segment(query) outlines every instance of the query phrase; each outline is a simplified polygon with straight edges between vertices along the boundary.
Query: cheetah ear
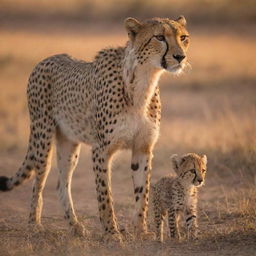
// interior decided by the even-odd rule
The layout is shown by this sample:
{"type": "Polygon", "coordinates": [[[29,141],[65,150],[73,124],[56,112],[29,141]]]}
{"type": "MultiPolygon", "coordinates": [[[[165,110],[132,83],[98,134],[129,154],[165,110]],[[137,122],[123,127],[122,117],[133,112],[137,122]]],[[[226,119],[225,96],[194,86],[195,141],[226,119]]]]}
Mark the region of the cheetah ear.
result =
{"type": "Polygon", "coordinates": [[[141,23],[134,18],[129,17],[129,18],[126,19],[124,23],[125,25],[125,27],[128,33],[128,35],[131,41],[133,41],[134,40],[142,25],[141,24],[141,23]]]}
{"type": "Polygon", "coordinates": [[[182,25],[182,26],[186,26],[187,23],[185,17],[182,15],[178,17],[175,21],[176,21],[182,25]]]}
{"type": "Polygon", "coordinates": [[[177,154],[173,154],[171,157],[171,160],[172,166],[175,172],[178,174],[178,170],[180,165],[180,159],[178,155],[177,154]]]}
{"type": "Polygon", "coordinates": [[[202,156],[202,161],[203,161],[206,166],[207,164],[207,156],[205,155],[202,156]]]}

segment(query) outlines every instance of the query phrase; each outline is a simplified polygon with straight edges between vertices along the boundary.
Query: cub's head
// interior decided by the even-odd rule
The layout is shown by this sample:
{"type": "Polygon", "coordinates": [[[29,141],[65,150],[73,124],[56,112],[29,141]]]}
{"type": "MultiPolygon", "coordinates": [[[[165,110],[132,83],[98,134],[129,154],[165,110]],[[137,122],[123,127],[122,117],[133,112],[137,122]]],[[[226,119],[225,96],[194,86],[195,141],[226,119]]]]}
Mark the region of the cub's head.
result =
{"type": "Polygon", "coordinates": [[[125,25],[129,38],[129,46],[137,61],[137,65],[149,65],[160,69],[164,69],[168,71],[178,73],[182,71],[187,64],[187,52],[190,40],[188,31],[186,29],[186,19],[181,15],[178,19],[174,20],[166,18],[155,18],[147,20],[144,22],[140,22],[133,18],[127,18],[125,21],[125,25]]]}
{"type": "Polygon", "coordinates": [[[173,168],[177,174],[183,181],[184,182],[189,185],[191,184],[195,186],[200,186],[204,184],[207,166],[207,159],[206,155],[200,156],[196,154],[192,153],[189,153],[180,157],[176,154],[171,157],[173,168]]]}

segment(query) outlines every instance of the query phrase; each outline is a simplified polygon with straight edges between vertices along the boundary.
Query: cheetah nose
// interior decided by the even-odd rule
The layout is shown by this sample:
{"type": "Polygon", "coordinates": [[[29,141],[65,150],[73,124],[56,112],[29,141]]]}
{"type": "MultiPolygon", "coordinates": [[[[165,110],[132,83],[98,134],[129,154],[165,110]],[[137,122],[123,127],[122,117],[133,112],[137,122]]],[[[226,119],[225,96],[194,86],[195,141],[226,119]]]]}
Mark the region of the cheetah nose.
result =
{"type": "Polygon", "coordinates": [[[174,60],[175,58],[179,63],[187,56],[181,55],[173,55],[174,60]]]}
{"type": "Polygon", "coordinates": [[[198,179],[199,184],[201,184],[203,180],[202,179],[198,179]]]}

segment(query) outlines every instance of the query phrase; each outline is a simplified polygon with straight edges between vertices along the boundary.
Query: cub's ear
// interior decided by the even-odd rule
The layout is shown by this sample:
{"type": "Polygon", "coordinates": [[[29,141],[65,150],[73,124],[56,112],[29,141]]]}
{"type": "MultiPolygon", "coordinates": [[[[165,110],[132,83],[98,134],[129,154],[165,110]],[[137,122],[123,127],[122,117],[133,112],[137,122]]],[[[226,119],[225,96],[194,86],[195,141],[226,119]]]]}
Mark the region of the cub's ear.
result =
{"type": "Polygon", "coordinates": [[[178,174],[178,170],[180,165],[180,158],[177,154],[173,154],[171,157],[171,160],[172,166],[175,172],[178,174]]]}
{"type": "Polygon", "coordinates": [[[131,41],[133,41],[134,40],[142,25],[141,24],[141,23],[134,18],[128,17],[130,18],[125,19],[124,23],[125,25],[125,27],[128,33],[128,35],[131,41]]]}
{"type": "Polygon", "coordinates": [[[205,155],[202,156],[202,161],[203,161],[206,166],[207,164],[207,156],[205,155]]]}
{"type": "Polygon", "coordinates": [[[187,23],[185,17],[182,15],[178,17],[175,21],[176,21],[182,25],[182,26],[186,26],[187,23]]]}

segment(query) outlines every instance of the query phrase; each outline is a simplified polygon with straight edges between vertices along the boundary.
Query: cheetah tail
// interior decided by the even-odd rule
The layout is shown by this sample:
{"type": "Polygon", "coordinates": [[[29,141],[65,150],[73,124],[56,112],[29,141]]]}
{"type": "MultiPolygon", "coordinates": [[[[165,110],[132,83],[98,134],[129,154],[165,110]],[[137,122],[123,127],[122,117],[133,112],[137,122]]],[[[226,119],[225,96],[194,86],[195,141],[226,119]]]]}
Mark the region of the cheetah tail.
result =
{"type": "Polygon", "coordinates": [[[0,191],[9,191],[13,189],[14,187],[19,185],[23,183],[23,182],[31,177],[33,172],[32,162],[30,159],[29,161],[27,157],[26,158],[23,164],[14,176],[9,178],[5,176],[0,176],[0,191]]]}
{"type": "Polygon", "coordinates": [[[8,177],[2,176],[0,176],[0,189],[1,191],[5,191],[12,190],[8,187],[7,183],[8,185],[8,179],[9,181],[8,177]]]}

